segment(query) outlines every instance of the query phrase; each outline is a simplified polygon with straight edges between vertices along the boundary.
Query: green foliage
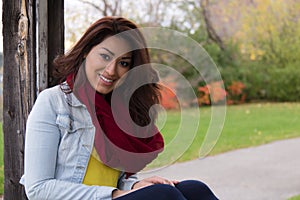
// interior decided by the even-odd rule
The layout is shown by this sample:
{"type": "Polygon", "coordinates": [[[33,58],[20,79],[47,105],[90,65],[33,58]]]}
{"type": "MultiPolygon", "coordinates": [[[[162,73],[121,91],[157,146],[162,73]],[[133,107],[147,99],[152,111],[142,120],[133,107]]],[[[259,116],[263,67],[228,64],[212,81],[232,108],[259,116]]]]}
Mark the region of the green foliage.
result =
{"type": "Polygon", "coordinates": [[[292,66],[288,66],[285,68],[280,68],[270,69],[268,74],[269,76],[267,82],[266,98],[270,100],[279,101],[299,101],[300,99],[300,74],[299,65],[290,65],[292,66]]]}
{"type": "Polygon", "coordinates": [[[265,1],[254,1],[254,4],[240,8],[243,15],[242,25],[240,29],[231,39],[232,43],[226,42],[226,51],[221,52],[215,57],[217,50],[213,48],[207,48],[210,53],[218,64],[226,89],[232,81],[240,81],[246,85],[247,100],[287,101],[299,101],[300,97],[300,92],[299,69],[300,59],[299,55],[300,49],[300,16],[299,14],[300,2],[293,0],[267,0],[265,1]]]}
{"type": "Polygon", "coordinates": [[[293,65],[289,65],[285,68],[281,68],[276,66],[271,66],[260,62],[256,62],[250,63],[250,62],[238,68],[237,71],[234,71],[236,68],[230,68],[222,73],[225,80],[225,84],[232,80],[232,79],[239,80],[246,85],[247,100],[257,100],[278,101],[282,102],[289,101],[299,101],[300,97],[300,71],[297,64],[293,65]]]}
{"type": "Polygon", "coordinates": [[[266,95],[267,91],[267,87],[269,76],[267,72],[268,71],[268,67],[267,65],[256,62],[252,63],[248,63],[243,66],[240,67],[242,68],[240,71],[240,76],[242,79],[247,88],[246,90],[247,92],[247,99],[250,100],[267,100],[267,96],[266,95]]]}
{"type": "Polygon", "coordinates": [[[236,37],[240,41],[242,52],[252,60],[256,60],[258,59],[264,61],[265,63],[277,65],[279,67],[284,67],[288,65],[299,61],[299,57],[298,53],[300,50],[300,20],[299,16],[300,2],[295,0],[269,0],[261,1],[255,0],[255,5],[244,8],[243,15],[242,27],[236,37]]]}

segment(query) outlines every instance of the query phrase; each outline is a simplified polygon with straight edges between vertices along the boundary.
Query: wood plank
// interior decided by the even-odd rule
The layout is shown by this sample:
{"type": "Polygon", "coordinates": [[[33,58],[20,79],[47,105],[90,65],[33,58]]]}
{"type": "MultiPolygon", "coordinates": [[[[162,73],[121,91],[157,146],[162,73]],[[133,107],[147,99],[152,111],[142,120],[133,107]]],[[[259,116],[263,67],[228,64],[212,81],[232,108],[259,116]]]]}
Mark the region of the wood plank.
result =
{"type": "Polygon", "coordinates": [[[19,182],[21,176],[24,172],[24,143],[26,124],[26,120],[36,98],[38,92],[52,85],[56,84],[56,80],[51,77],[52,65],[53,58],[59,53],[64,51],[64,0],[47,0],[47,3],[42,0],[3,0],[3,53],[4,57],[3,62],[4,71],[3,80],[3,122],[4,144],[4,173],[5,177],[4,184],[4,199],[11,200],[16,200],[27,199],[22,186],[19,182]],[[38,40],[36,36],[36,25],[38,26],[38,40]],[[37,55],[37,51],[39,56],[38,65],[36,65],[37,55]],[[38,16],[38,24],[36,24],[36,13],[38,16]]]}
{"type": "Polygon", "coordinates": [[[49,22],[48,29],[48,37],[49,41],[48,50],[48,57],[49,63],[48,70],[49,76],[48,74],[49,80],[48,79],[49,87],[57,84],[58,80],[53,77],[52,75],[53,67],[52,62],[55,57],[59,54],[64,52],[64,0],[48,0],[48,24],[49,22]]]}
{"type": "Polygon", "coordinates": [[[48,1],[42,0],[37,0],[36,6],[37,14],[37,41],[38,45],[37,52],[38,56],[37,57],[37,82],[38,92],[40,92],[48,87],[48,1]]]}
{"type": "Polygon", "coordinates": [[[23,159],[24,153],[23,148],[24,144],[25,126],[27,117],[35,98],[35,40],[35,29],[34,14],[32,6],[32,1],[28,0],[3,0],[3,36],[4,42],[3,48],[4,60],[3,65],[4,69],[3,86],[3,118],[4,148],[4,173],[5,177],[4,186],[4,199],[12,199],[16,200],[23,199],[27,199],[23,187],[19,184],[19,180],[23,172],[23,159]],[[24,7],[22,8],[22,3],[24,7]]]}

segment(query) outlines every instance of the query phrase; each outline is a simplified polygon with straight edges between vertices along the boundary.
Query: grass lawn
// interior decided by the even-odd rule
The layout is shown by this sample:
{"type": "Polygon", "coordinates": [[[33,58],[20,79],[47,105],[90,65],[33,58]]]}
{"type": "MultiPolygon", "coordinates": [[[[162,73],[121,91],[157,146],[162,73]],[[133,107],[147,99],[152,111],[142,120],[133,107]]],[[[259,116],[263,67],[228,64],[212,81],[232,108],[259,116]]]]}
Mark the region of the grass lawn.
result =
{"type": "MultiPolygon", "coordinates": [[[[296,137],[300,137],[300,103],[264,103],[262,104],[246,104],[234,106],[227,106],[227,108],[224,126],[220,136],[215,146],[209,155],[213,155],[232,150],[242,148],[264,144],[272,141],[296,137]]],[[[200,107],[200,125],[196,136],[189,147],[177,161],[184,161],[199,158],[199,151],[210,122],[211,114],[209,107],[200,107]]],[[[173,139],[180,122],[179,111],[168,111],[167,122],[162,130],[167,146],[173,139]]],[[[178,144],[166,149],[166,156],[159,156],[158,159],[148,168],[156,167],[168,164],[165,157],[169,158],[175,155],[179,155],[177,151],[182,151],[179,146],[190,142],[183,139],[178,144]]],[[[190,130],[190,126],[186,126],[184,134],[188,134],[190,130]]],[[[191,115],[190,121],[194,121],[191,113],[191,115]]],[[[193,114],[193,109],[189,111],[193,114]]]]}
{"type": "MultiPolygon", "coordinates": [[[[225,122],[224,126],[215,146],[209,155],[213,155],[232,150],[242,148],[264,144],[272,141],[296,137],[300,137],[300,103],[265,103],[261,104],[247,104],[235,106],[227,106],[225,122]]],[[[179,139],[175,139],[176,133],[180,123],[180,111],[167,111],[167,115],[165,115],[166,122],[162,130],[166,145],[166,149],[150,167],[156,167],[168,164],[171,164],[168,160],[173,157],[174,161],[184,161],[199,158],[199,151],[210,122],[211,116],[210,107],[200,107],[200,125],[194,138],[192,133],[191,135],[192,129],[189,125],[194,123],[196,118],[194,109],[190,109],[188,113],[188,119],[179,139]]],[[[3,153],[1,153],[0,160],[0,194],[3,193],[3,153]]],[[[3,152],[2,126],[1,124],[0,135],[0,150],[3,152]]],[[[292,200],[299,200],[296,198],[292,200]]]]}
{"type": "Polygon", "coordinates": [[[300,195],[296,196],[295,196],[288,199],[289,200],[300,200],[300,195]]]}

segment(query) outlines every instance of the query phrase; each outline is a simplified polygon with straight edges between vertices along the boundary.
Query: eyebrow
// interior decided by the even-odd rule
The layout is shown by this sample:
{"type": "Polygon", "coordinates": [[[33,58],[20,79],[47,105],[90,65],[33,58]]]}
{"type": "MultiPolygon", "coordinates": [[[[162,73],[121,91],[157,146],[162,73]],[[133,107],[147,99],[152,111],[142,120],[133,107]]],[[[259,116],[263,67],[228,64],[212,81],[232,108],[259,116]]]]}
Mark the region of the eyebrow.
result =
{"type": "Polygon", "coordinates": [[[132,59],[132,57],[122,57],[122,59],[132,59]]]}
{"type": "MultiPolygon", "coordinates": [[[[115,56],[115,53],[114,53],[108,49],[104,47],[100,47],[103,49],[107,51],[113,56],[115,56]]],[[[122,57],[122,59],[132,59],[132,57],[122,57]]]]}
{"type": "Polygon", "coordinates": [[[104,47],[100,47],[103,49],[104,49],[110,53],[110,54],[114,56],[115,54],[111,51],[108,49],[104,47]]]}

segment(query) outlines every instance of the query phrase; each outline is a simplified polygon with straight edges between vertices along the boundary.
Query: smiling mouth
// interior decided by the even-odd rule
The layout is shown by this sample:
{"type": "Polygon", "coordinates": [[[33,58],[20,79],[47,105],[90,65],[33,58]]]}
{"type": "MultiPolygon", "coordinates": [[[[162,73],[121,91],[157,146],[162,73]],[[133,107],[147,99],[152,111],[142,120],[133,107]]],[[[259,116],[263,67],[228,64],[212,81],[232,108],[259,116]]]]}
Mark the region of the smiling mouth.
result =
{"type": "Polygon", "coordinates": [[[103,80],[104,82],[111,83],[115,80],[109,79],[107,78],[102,75],[100,75],[98,76],[102,79],[100,80],[103,80]]]}

